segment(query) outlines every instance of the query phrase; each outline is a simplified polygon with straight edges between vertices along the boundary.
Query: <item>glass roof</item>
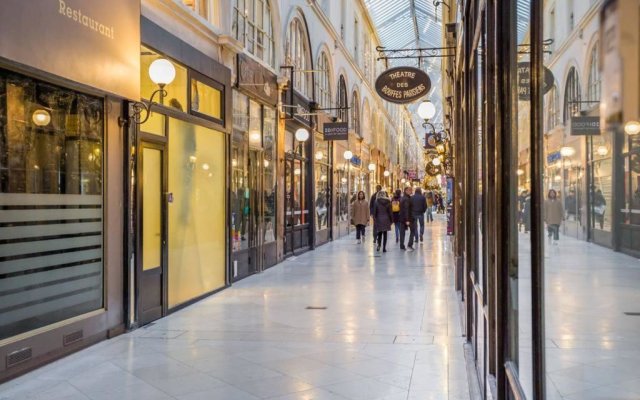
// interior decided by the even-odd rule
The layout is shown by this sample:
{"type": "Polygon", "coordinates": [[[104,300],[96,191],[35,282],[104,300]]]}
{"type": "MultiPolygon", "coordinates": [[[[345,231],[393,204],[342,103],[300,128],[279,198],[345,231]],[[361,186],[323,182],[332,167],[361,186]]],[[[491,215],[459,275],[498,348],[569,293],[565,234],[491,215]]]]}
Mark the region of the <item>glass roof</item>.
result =
{"type": "MultiPolygon", "coordinates": [[[[388,49],[406,49],[432,47],[442,47],[442,27],[441,18],[436,18],[436,10],[432,0],[364,0],[369,12],[382,45],[388,49]]],[[[421,68],[427,72],[432,82],[432,88],[427,97],[433,102],[437,110],[432,122],[441,124],[443,117],[443,112],[441,84],[441,58],[423,58],[421,63],[416,59],[397,59],[389,60],[389,66],[412,66],[421,68]]],[[[422,133],[422,121],[417,115],[417,109],[419,102],[409,105],[409,110],[414,114],[414,126],[422,133]]],[[[437,13],[441,13],[442,9],[438,8],[437,13]]]]}

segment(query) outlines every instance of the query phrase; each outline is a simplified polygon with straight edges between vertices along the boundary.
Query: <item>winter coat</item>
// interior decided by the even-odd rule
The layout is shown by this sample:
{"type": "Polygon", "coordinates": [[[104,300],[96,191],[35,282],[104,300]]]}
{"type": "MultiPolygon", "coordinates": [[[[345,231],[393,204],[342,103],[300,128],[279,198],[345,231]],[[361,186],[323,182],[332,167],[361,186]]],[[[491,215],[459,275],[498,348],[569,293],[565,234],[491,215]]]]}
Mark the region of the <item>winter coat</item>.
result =
{"type": "Polygon", "coordinates": [[[414,217],[417,217],[424,214],[425,213],[427,208],[427,204],[426,199],[424,195],[420,193],[416,193],[411,197],[412,207],[412,213],[414,217]]]}
{"type": "Polygon", "coordinates": [[[550,225],[560,225],[564,218],[564,212],[563,208],[562,203],[559,199],[553,200],[549,199],[544,202],[544,222],[550,225]]]}
{"type": "Polygon", "coordinates": [[[369,207],[370,213],[373,217],[374,212],[374,208],[376,199],[379,192],[375,192],[371,197],[369,203],[369,207]]]}
{"type": "Polygon", "coordinates": [[[388,198],[384,197],[379,197],[376,201],[374,205],[374,211],[373,215],[374,221],[374,232],[381,232],[390,231],[393,219],[392,215],[391,202],[388,198]]]}
{"type": "Polygon", "coordinates": [[[414,221],[412,201],[411,200],[411,196],[404,194],[401,200],[401,207],[399,217],[399,222],[403,224],[407,222],[412,222],[414,221]]]}
{"type": "Polygon", "coordinates": [[[369,203],[365,200],[355,200],[351,205],[351,218],[354,225],[368,225],[370,217],[369,210],[369,203]]]}

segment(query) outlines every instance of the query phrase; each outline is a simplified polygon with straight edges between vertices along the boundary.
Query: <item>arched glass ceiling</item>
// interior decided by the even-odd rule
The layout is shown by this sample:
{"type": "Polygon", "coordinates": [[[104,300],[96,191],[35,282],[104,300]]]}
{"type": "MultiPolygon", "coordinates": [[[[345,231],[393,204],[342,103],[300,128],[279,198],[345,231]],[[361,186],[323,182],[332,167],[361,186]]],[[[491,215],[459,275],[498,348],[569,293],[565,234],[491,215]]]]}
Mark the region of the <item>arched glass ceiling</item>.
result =
{"type": "MultiPolygon", "coordinates": [[[[436,11],[432,0],[364,0],[375,26],[382,45],[388,49],[404,49],[434,47],[442,47],[442,28],[441,17],[436,18],[436,11]]],[[[428,58],[423,60],[420,66],[417,59],[397,59],[389,60],[389,66],[410,66],[419,67],[427,72],[432,82],[432,88],[427,97],[436,105],[437,112],[433,119],[433,123],[442,123],[443,112],[441,82],[441,58],[428,58]]],[[[416,114],[419,102],[408,106],[414,117],[414,124],[420,133],[422,122],[416,114]]],[[[441,15],[442,9],[438,7],[437,14],[441,15]]]]}

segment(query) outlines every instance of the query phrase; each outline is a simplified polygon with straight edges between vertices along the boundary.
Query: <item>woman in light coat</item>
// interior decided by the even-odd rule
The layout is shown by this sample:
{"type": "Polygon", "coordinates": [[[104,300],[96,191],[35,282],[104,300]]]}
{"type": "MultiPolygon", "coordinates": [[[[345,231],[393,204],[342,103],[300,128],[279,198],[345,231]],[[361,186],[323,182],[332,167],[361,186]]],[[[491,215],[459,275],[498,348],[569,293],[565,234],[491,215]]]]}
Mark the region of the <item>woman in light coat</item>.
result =
{"type": "Polygon", "coordinates": [[[548,197],[544,204],[544,221],[547,225],[549,241],[556,245],[559,238],[559,228],[564,218],[564,211],[562,203],[557,197],[557,192],[552,188],[548,193],[548,197]]]}
{"type": "Polygon", "coordinates": [[[366,226],[369,224],[370,217],[369,204],[365,197],[365,193],[362,191],[358,192],[356,200],[351,203],[351,217],[352,223],[356,228],[356,238],[358,244],[364,242],[366,226]]]}

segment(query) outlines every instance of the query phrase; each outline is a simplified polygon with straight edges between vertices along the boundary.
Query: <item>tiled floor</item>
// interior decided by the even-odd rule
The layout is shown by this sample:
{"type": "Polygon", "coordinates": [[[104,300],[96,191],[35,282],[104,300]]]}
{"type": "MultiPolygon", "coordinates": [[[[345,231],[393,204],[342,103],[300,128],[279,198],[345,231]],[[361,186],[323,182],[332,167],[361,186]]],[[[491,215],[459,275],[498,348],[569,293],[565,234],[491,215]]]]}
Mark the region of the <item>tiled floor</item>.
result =
{"type": "Polygon", "coordinates": [[[144,328],[94,346],[0,386],[0,399],[95,399],[124,400],[128,399],[239,400],[259,399],[300,400],[373,400],[377,399],[468,400],[469,393],[460,326],[459,307],[452,285],[450,244],[444,233],[444,224],[440,221],[428,227],[424,243],[413,253],[402,253],[392,241],[388,254],[376,253],[369,237],[366,244],[357,245],[353,238],[342,239],[286,261],[262,274],[245,279],[226,290],[144,328]],[[307,310],[308,306],[328,308],[324,310],[307,310]]]}
{"type": "MultiPolygon", "coordinates": [[[[640,400],[640,316],[629,316],[626,312],[640,312],[640,260],[631,257],[588,242],[562,236],[557,246],[545,244],[546,306],[546,338],[547,400],[640,400]]],[[[526,300],[531,290],[530,272],[521,269],[519,286],[521,306],[520,313],[520,344],[521,376],[529,376],[531,369],[531,345],[530,302],[526,300]]],[[[529,260],[527,240],[522,233],[520,262],[529,260]]],[[[525,387],[530,388],[530,382],[525,382],[525,387]]]]}

